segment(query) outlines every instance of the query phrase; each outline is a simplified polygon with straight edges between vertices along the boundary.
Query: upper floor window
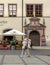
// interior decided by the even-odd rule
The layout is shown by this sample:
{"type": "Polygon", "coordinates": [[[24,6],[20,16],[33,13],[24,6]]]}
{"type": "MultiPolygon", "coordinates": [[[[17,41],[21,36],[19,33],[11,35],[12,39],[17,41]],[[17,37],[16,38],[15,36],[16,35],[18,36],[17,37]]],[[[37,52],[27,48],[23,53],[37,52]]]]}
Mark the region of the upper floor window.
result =
{"type": "Polygon", "coordinates": [[[15,4],[9,4],[8,8],[9,6],[9,16],[12,17],[16,17],[17,11],[17,5],[15,4]]]}
{"type": "Polygon", "coordinates": [[[29,4],[31,5],[27,5],[26,8],[26,16],[30,16],[28,17],[33,16],[33,5],[29,4]]]}
{"type": "Polygon", "coordinates": [[[42,5],[41,4],[37,4],[36,6],[35,4],[35,16],[40,17],[42,16],[42,5]]]}
{"type": "Polygon", "coordinates": [[[3,17],[4,15],[4,4],[0,4],[0,17],[3,17]]]}
{"type": "Polygon", "coordinates": [[[36,17],[42,17],[42,4],[33,4],[35,5],[31,4],[27,4],[26,7],[26,16],[29,17],[35,16],[36,17]]]}

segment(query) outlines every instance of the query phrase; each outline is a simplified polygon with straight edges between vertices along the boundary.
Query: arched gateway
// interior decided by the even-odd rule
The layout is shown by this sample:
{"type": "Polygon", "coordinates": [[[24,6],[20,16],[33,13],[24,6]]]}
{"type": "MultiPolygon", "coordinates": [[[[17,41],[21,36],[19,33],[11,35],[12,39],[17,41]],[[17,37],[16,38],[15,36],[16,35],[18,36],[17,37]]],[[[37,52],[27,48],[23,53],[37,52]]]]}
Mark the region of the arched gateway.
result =
{"type": "Polygon", "coordinates": [[[45,38],[45,30],[46,26],[45,25],[45,21],[43,19],[43,24],[40,23],[40,19],[36,17],[33,17],[29,19],[30,21],[30,23],[28,25],[26,20],[25,19],[25,24],[24,29],[25,27],[25,32],[30,39],[31,37],[32,46],[39,46],[46,45],[45,38]]]}
{"type": "Polygon", "coordinates": [[[39,32],[35,31],[31,31],[29,35],[29,37],[31,40],[31,45],[34,46],[40,46],[40,36],[39,32]]]}

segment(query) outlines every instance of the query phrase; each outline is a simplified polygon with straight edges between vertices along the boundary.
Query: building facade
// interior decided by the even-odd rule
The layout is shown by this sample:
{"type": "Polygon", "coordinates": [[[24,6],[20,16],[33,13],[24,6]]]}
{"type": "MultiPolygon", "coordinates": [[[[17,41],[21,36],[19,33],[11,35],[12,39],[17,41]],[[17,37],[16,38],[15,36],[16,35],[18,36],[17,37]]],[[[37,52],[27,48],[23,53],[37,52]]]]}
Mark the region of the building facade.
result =
{"type": "MultiPolygon", "coordinates": [[[[10,1],[7,0],[3,1],[5,0],[1,1],[3,0],[0,0],[0,33],[3,33],[12,29],[16,29],[22,32],[22,0],[17,0],[19,1],[15,0],[16,1],[12,0],[11,1],[9,0],[10,1]]],[[[0,36],[1,38],[0,39],[2,39],[6,37],[4,36],[0,36]]],[[[20,40],[22,39],[20,38],[19,38],[20,40]]],[[[9,38],[10,38],[10,37],[9,36],[9,38]]]]}
{"type": "MultiPolygon", "coordinates": [[[[16,29],[27,34],[28,37],[29,35],[29,39],[30,37],[32,41],[33,40],[34,43],[32,44],[36,46],[46,45],[50,45],[48,42],[49,40],[50,42],[50,29],[49,31],[50,25],[50,6],[49,8],[50,4],[50,1],[48,0],[47,1],[43,0],[34,0],[36,1],[32,0],[13,0],[9,1],[11,0],[7,0],[3,1],[5,0],[0,0],[0,33],[3,33],[12,29],[16,29]],[[36,27],[35,24],[31,22],[36,22],[36,27]],[[44,42],[47,41],[45,42],[47,43],[42,43],[43,41],[41,40],[44,40],[44,42]],[[37,19],[36,19],[34,18],[39,18],[37,19]],[[38,42],[39,43],[36,42],[37,40],[38,42]],[[37,20],[39,19],[40,19],[41,20],[37,20]],[[30,27],[28,26],[31,25],[30,27]],[[40,25],[40,30],[39,28],[40,25]],[[33,37],[30,36],[32,35],[33,37]],[[33,24],[33,28],[32,26],[33,24]]],[[[0,40],[1,39],[5,38],[5,36],[0,36],[0,40]]],[[[18,37],[19,40],[22,40],[21,36],[20,38],[18,37]]]]}

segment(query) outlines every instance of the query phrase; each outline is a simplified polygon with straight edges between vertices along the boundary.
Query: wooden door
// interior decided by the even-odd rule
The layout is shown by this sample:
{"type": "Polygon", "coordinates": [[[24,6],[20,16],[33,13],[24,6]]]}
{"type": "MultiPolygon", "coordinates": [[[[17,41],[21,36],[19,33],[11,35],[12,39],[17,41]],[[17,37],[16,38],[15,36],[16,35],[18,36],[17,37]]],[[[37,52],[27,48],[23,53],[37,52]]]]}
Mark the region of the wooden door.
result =
{"type": "Polygon", "coordinates": [[[40,46],[40,36],[39,32],[35,31],[32,31],[29,36],[31,40],[31,45],[34,46],[40,46]]]}

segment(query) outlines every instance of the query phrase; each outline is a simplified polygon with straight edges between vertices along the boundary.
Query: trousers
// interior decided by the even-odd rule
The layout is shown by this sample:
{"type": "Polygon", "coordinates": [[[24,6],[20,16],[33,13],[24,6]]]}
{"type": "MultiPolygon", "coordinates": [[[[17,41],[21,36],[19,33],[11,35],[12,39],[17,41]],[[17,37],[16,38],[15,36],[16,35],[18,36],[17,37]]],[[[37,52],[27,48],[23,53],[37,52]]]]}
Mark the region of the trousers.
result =
{"type": "Polygon", "coordinates": [[[22,49],[22,55],[21,53],[22,56],[26,55],[26,49],[22,49]]]}
{"type": "Polygon", "coordinates": [[[30,56],[30,48],[27,48],[27,55],[30,56]]]}

